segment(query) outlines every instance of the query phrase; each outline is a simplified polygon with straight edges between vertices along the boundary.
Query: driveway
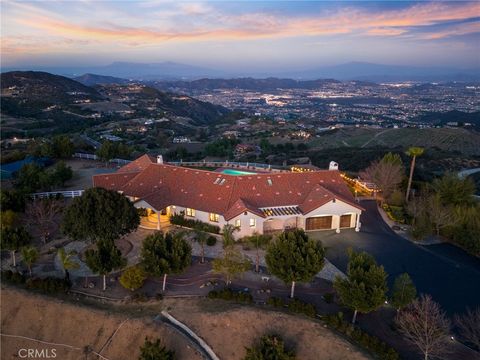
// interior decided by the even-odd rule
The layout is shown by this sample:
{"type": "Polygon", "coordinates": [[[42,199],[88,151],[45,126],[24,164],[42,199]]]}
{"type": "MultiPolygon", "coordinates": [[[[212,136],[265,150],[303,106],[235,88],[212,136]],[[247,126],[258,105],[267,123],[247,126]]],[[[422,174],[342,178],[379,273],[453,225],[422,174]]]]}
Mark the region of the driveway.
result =
{"type": "Polygon", "coordinates": [[[311,237],[322,241],[327,250],[327,258],[342,271],[346,271],[348,259],[346,252],[348,248],[365,251],[373,255],[379,264],[383,265],[389,276],[388,280],[391,287],[396,276],[407,271],[413,280],[419,293],[430,294],[442,307],[448,314],[461,313],[468,307],[472,308],[480,306],[480,260],[449,244],[444,244],[424,246],[417,245],[395,234],[383,220],[378,212],[375,201],[363,201],[362,205],[366,210],[361,217],[362,228],[359,234],[352,230],[344,230],[339,234],[332,232],[320,232],[310,233],[311,237]]]}

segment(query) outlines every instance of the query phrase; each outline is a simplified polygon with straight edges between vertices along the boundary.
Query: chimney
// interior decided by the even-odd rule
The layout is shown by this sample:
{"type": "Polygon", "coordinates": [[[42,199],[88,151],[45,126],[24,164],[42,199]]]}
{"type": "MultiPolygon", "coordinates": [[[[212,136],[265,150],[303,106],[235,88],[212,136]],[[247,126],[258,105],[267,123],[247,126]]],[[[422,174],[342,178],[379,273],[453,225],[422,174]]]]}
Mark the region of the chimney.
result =
{"type": "Polygon", "coordinates": [[[161,155],[157,155],[157,164],[162,164],[164,163],[163,158],[163,156],[161,155]]]}
{"type": "Polygon", "coordinates": [[[329,170],[338,170],[338,163],[337,163],[333,161],[332,160],[329,164],[329,170]]]}

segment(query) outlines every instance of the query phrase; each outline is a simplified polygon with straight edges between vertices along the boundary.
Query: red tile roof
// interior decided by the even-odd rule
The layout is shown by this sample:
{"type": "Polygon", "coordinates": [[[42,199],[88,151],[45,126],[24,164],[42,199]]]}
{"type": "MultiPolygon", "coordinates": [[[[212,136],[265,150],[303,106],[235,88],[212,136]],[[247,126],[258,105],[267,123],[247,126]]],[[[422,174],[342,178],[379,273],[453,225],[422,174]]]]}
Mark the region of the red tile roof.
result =
{"type": "Polygon", "coordinates": [[[117,172],[124,172],[141,171],[146,169],[150,164],[155,163],[156,163],[156,159],[152,156],[147,154],[144,154],[144,155],[131,162],[117,170],[117,172]]]}
{"type": "MultiPolygon", "coordinates": [[[[127,165],[131,173],[124,172],[94,176],[94,186],[99,186],[123,192],[126,195],[143,199],[157,210],[173,205],[192,208],[202,211],[221,214],[228,220],[247,210],[260,216],[265,216],[260,208],[283,206],[298,206],[304,214],[309,212],[336,198],[358,208],[362,209],[354,200],[352,195],[338,171],[330,170],[324,170],[301,173],[272,173],[235,176],[216,172],[200,170],[164,164],[158,164],[151,159],[144,156],[127,165]],[[150,164],[142,170],[139,166],[144,166],[150,160],[150,164]]],[[[122,167],[120,171],[125,171],[126,167],[122,167]]]]}

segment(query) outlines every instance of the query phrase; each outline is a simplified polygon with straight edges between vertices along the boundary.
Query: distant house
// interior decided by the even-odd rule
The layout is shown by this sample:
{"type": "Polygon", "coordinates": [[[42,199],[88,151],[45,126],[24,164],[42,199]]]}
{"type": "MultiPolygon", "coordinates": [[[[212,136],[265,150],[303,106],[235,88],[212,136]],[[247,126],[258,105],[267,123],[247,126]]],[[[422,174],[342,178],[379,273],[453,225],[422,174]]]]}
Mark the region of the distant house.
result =
{"type": "Polygon", "coordinates": [[[178,136],[180,137],[174,137],[172,141],[174,143],[190,143],[191,141],[188,137],[182,136],[178,136]]]}
{"type": "Polygon", "coordinates": [[[237,144],[234,150],[234,155],[237,156],[254,153],[255,154],[261,154],[261,149],[260,147],[256,145],[246,144],[237,144]]]}
{"type": "Polygon", "coordinates": [[[145,155],[121,168],[116,173],[97,175],[93,176],[93,185],[117,191],[128,197],[137,208],[147,208],[150,214],[156,213],[158,219],[157,226],[160,230],[161,216],[167,217],[173,214],[182,214],[186,217],[217,225],[221,228],[226,224],[233,224],[239,230],[234,234],[238,238],[256,233],[265,234],[300,228],[308,231],[333,230],[340,232],[342,228],[353,228],[358,231],[360,227],[360,217],[363,209],[357,204],[338,170],[324,170],[305,172],[273,173],[254,174],[246,172],[237,175],[187,168],[165,164],[160,156],[156,159],[145,155]]]}

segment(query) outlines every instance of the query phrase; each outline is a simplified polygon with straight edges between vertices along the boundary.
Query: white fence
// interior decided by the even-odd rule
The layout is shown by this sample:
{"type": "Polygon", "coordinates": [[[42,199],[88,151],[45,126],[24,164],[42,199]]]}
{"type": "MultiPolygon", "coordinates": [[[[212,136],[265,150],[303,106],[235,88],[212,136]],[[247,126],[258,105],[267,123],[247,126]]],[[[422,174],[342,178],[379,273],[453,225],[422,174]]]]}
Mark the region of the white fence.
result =
{"type": "Polygon", "coordinates": [[[60,191],[46,192],[34,193],[30,195],[33,199],[43,198],[47,198],[52,197],[61,196],[65,198],[72,198],[80,196],[83,194],[84,190],[71,190],[69,191],[60,191]]]}
{"type": "MultiPolygon", "coordinates": [[[[91,160],[100,161],[100,159],[97,155],[93,154],[85,153],[74,153],[73,157],[75,158],[91,160]]],[[[113,163],[120,164],[118,165],[123,165],[127,164],[131,162],[131,160],[120,159],[116,158],[118,159],[112,159],[107,162],[113,163]]]]}

